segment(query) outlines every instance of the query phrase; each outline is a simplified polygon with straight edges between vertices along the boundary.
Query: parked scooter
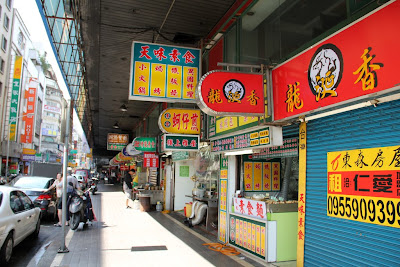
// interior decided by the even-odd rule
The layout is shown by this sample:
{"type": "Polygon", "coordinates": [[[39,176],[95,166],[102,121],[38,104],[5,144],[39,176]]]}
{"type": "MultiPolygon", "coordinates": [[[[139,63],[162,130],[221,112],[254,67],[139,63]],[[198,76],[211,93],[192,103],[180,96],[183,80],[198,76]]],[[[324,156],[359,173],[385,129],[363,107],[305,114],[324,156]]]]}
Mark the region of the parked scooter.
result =
{"type": "Polygon", "coordinates": [[[89,193],[90,189],[89,189],[84,192],[80,191],[75,192],[72,196],[70,202],[69,206],[70,218],[70,228],[75,231],[78,227],[80,222],[82,222],[85,224],[84,226],[90,222],[94,219],[94,214],[93,212],[91,199],[89,193]]]}
{"type": "Polygon", "coordinates": [[[97,191],[98,178],[94,177],[93,177],[90,184],[90,191],[91,191],[94,196],[97,191]]]}

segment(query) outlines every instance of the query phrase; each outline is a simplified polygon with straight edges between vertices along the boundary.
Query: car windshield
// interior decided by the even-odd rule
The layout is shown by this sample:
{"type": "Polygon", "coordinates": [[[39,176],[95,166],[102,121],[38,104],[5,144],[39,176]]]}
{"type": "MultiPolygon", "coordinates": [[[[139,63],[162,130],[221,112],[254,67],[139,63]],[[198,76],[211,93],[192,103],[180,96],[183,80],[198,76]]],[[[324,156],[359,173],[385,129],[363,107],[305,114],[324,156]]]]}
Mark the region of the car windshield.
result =
{"type": "Polygon", "coordinates": [[[49,178],[43,177],[20,177],[14,180],[12,186],[20,188],[46,188],[46,186],[49,180],[49,178]]]}

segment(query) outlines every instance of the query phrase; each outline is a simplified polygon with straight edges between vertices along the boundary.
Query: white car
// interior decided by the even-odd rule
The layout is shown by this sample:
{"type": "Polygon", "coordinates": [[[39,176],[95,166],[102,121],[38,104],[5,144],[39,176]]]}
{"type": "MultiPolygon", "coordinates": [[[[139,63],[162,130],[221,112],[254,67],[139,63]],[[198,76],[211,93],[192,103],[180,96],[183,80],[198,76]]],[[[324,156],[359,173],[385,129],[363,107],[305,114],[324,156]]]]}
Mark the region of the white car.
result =
{"type": "Polygon", "coordinates": [[[0,266],[5,265],[9,262],[12,254],[13,248],[26,238],[27,236],[37,237],[40,230],[40,208],[34,206],[34,205],[30,198],[23,192],[17,188],[1,185],[0,188],[0,260],[0,266]]]}

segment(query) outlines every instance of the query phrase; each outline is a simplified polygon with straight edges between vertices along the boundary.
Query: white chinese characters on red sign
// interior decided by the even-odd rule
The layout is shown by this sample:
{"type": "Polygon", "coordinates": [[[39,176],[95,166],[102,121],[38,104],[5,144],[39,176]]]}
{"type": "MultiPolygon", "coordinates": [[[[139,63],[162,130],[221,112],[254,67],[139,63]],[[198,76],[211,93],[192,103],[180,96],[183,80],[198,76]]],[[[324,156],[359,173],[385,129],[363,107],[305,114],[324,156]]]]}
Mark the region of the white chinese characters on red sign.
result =
{"type": "Polygon", "coordinates": [[[260,219],[265,220],[266,220],[266,203],[262,201],[257,201],[249,199],[243,198],[234,198],[234,210],[236,214],[241,214],[260,219]]]}
{"type": "Polygon", "coordinates": [[[144,158],[143,163],[144,163],[144,167],[153,167],[158,168],[159,166],[159,158],[157,154],[155,153],[149,153],[145,152],[144,154],[144,158]]]}

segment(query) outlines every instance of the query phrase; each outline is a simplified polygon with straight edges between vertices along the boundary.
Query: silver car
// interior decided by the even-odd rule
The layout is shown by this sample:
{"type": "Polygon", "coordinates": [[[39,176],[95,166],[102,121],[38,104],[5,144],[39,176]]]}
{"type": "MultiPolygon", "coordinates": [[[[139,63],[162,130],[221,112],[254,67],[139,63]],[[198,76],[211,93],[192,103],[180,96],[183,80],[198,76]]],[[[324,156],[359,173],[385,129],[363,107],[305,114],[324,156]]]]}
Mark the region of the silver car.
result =
{"type": "Polygon", "coordinates": [[[0,260],[0,266],[5,265],[9,262],[12,254],[13,248],[26,238],[27,236],[37,237],[40,230],[40,208],[36,207],[28,196],[17,188],[1,185],[0,188],[0,260]]]}

